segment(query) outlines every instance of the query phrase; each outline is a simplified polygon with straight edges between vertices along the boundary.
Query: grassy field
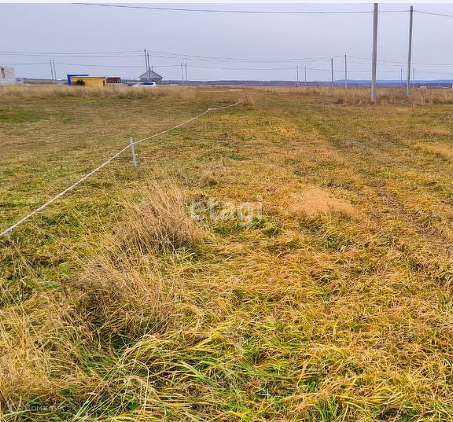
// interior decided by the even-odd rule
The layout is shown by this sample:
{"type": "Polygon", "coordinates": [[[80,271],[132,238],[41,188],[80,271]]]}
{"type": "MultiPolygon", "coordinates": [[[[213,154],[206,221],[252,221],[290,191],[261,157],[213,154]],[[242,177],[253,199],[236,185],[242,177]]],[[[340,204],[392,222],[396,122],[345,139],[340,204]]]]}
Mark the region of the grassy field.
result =
{"type": "MultiPolygon", "coordinates": [[[[137,146],[138,168],[132,168],[130,154],[124,154],[92,178],[0,240],[0,405],[4,421],[415,421],[450,421],[453,417],[453,259],[452,255],[453,163],[453,92],[417,92],[409,103],[399,91],[381,91],[378,104],[370,105],[367,90],[277,89],[246,89],[246,102],[236,107],[208,114],[188,125],[137,146]],[[190,204],[212,198],[220,202],[255,203],[262,197],[262,214],[245,227],[237,220],[195,220],[190,217],[190,204]]],[[[57,88],[16,87],[0,90],[0,230],[5,228],[65,188],[128,143],[129,135],[138,138],[164,130],[212,107],[228,105],[244,98],[244,90],[211,88],[161,88],[151,92],[57,88]]]]}

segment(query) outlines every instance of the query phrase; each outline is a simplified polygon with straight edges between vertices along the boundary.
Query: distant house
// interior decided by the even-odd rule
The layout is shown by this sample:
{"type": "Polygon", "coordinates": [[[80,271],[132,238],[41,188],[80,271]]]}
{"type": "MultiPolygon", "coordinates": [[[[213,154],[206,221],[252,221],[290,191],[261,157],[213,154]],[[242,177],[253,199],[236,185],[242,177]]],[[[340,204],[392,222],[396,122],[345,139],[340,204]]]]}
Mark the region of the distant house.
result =
{"type": "Polygon", "coordinates": [[[67,74],[67,84],[70,85],[71,85],[71,79],[74,77],[78,76],[79,77],[83,77],[81,76],[86,77],[90,75],[87,74],[67,74]]]}
{"type": "Polygon", "coordinates": [[[163,77],[152,70],[151,69],[139,76],[139,79],[143,82],[154,82],[158,84],[162,83],[162,81],[163,77]]]}
{"type": "Polygon", "coordinates": [[[431,82],[415,83],[414,82],[413,86],[418,89],[452,89],[453,87],[452,83],[449,81],[429,81],[431,82]]]}
{"type": "Polygon", "coordinates": [[[12,85],[16,83],[15,71],[13,67],[10,67],[0,66],[0,85],[12,85]]]}
{"type": "Polygon", "coordinates": [[[117,85],[122,84],[122,79],[119,77],[106,77],[106,82],[108,86],[117,85]]]}
{"type": "Polygon", "coordinates": [[[106,77],[104,76],[89,76],[74,75],[70,76],[70,85],[86,86],[91,87],[105,87],[106,85],[106,77]]]}

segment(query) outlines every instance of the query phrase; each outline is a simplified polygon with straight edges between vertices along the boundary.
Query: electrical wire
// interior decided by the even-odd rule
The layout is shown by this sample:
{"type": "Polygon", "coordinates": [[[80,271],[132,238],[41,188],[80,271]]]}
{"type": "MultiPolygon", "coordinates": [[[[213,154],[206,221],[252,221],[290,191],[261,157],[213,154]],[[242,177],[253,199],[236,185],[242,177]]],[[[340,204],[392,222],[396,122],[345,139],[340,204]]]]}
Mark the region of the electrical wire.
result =
{"type": "MultiPolygon", "coordinates": [[[[111,68],[143,68],[143,65],[115,65],[87,64],[75,63],[59,62],[55,62],[56,65],[76,66],[85,67],[111,68]]],[[[180,64],[174,64],[170,65],[154,65],[151,67],[159,68],[180,67],[180,64]]]]}
{"type": "Polygon", "coordinates": [[[52,51],[54,52],[45,51],[47,52],[39,51],[18,51],[0,50],[0,54],[23,55],[27,54],[34,55],[79,55],[85,57],[96,55],[100,55],[102,56],[106,54],[109,55],[113,54],[113,55],[129,53],[139,53],[137,52],[143,53],[143,50],[132,50],[110,51],[103,51],[81,52],[58,52],[52,51]]]}
{"type": "Polygon", "coordinates": [[[414,9],[414,12],[421,14],[424,14],[434,16],[442,17],[453,18],[453,15],[441,13],[425,11],[417,10],[414,9]]]}
{"type": "Polygon", "coordinates": [[[236,67],[224,67],[210,66],[206,66],[192,65],[188,64],[187,66],[189,67],[196,68],[211,69],[228,70],[232,70],[253,71],[265,71],[286,70],[293,70],[297,67],[289,67],[267,68],[250,68],[240,67],[242,68],[236,67]]]}
{"type": "Polygon", "coordinates": [[[330,61],[330,57],[307,57],[276,59],[252,59],[233,57],[204,56],[202,55],[192,55],[177,53],[173,53],[162,51],[150,50],[146,50],[153,54],[162,54],[170,57],[167,58],[180,58],[189,60],[214,61],[235,61],[255,63],[267,63],[300,62],[304,61],[308,62],[313,61],[330,61]]]}
{"type": "MultiPolygon", "coordinates": [[[[101,3],[71,3],[74,5],[88,6],[105,7],[129,9],[150,10],[178,12],[191,12],[214,13],[248,14],[281,14],[285,15],[296,14],[372,14],[373,10],[367,11],[299,11],[286,11],[280,10],[270,11],[227,9],[213,9],[197,8],[175,7],[149,6],[125,5],[101,3]]],[[[379,13],[399,13],[406,12],[409,10],[380,10],[379,13]]]]}
{"type": "MultiPolygon", "coordinates": [[[[237,71],[271,71],[294,70],[298,67],[303,68],[303,66],[281,67],[234,67],[212,66],[206,66],[190,64],[187,64],[188,67],[202,69],[228,70],[237,71]]],[[[64,66],[84,67],[103,68],[123,68],[140,69],[144,67],[141,65],[115,65],[93,64],[78,63],[58,62],[54,62],[55,65],[64,66]]],[[[413,67],[420,68],[453,67],[453,64],[426,64],[414,63],[413,67]]],[[[48,66],[49,62],[37,62],[33,63],[10,63],[4,65],[6,66],[18,66],[37,65],[48,66]]],[[[178,68],[182,65],[178,63],[179,64],[155,65],[151,66],[158,69],[165,68],[178,68]]],[[[331,72],[331,68],[327,68],[307,67],[307,70],[322,72],[331,72]]],[[[349,69],[348,73],[368,73],[370,70],[353,69],[349,69]]],[[[398,69],[392,70],[384,70],[380,69],[378,73],[393,73],[403,66],[398,66],[398,69]]],[[[337,73],[341,73],[345,70],[336,68],[333,72],[337,73]]],[[[364,65],[364,63],[348,61],[349,64],[353,64],[364,65]]],[[[378,67],[385,67],[390,65],[378,65],[378,67]]],[[[424,71],[426,73],[430,72],[424,71]]]]}
{"type": "Polygon", "coordinates": [[[15,52],[5,51],[1,52],[0,50],[0,55],[4,56],[21,57],[34,57],[39,58],[52,56],[61,57],[86,58],[123,58],[142,57],[144,54],[134,54],[112,55],[101,55],[70,53],[55,53],[49,52],[49,53],[15,52]]]}
{"type": "MultiPolygon", "coordinates": [[[[219,61],[224,62],[231,61],[235,61],[247,63],[265,63],[306,62],[330,61],[330,57],[304,57],[273,59],[251,59],[236,57],[221,57],[215,56],[193,55],[152,50],[146,50],[150,57],[173,59],[177,58],[196,61],[219,61]]],[[[14,51],[0,50],[0,55],[11,56],[40,57],[47,57],[52,56],[67,57],[106,58],[111,57],[115,58],[122,57],[142,57],[144,53],[129,55],[123,55],[126,53],[138,52],[141,50],[134,50],[119,52],[87,52],[83,53],[77,52],[48,52],[14,51]],[[121,56],[116,55],[121,53],[121,56]]]]}

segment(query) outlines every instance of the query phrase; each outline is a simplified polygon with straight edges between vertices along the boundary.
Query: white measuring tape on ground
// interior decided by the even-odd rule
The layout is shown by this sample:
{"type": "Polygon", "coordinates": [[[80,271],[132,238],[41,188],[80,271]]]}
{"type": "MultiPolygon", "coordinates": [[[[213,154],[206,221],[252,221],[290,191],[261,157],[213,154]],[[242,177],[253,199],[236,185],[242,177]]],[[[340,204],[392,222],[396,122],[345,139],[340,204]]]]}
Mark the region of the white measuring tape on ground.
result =
{"type": "MultiPolygon", "coordinates": [[[[130,144],[129,144],[113,155],[100,165],[94,169],[70,186],[28,214],[11,226],[1,232],[0,236],[6,235],[18,226],[63,196],[85,181],[104,167],[124,152],[130,148],[130,144]]],[[[162,135],[188,124],[210,112],[233,107],[243,103],[243,100],[242,100],[230,105],[210,108],[203,112],[177,125],[160,132],[133,142],[133,145],[135,145],[162,135]]]]}

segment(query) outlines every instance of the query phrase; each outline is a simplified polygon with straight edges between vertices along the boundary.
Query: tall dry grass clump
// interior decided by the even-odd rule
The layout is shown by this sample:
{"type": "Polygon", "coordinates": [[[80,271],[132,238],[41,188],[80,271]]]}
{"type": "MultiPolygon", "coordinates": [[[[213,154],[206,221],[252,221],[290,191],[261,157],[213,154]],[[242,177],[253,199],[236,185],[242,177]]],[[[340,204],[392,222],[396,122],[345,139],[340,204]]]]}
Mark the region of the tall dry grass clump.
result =
{"type": "Polygon", "coordinates": [[[89,264],[86,271],[72,286],[76,297],[77,305],[77,311],[95,333],[102,343],[108,346],[120,347],[125,344],[144,335],[159,332],[164,332],[168,327],[176,311],[175,304],[181,294],[178,282],[170,277],[161,273],[155,260],[147,257],[128,256],[127,250],[117,250],[115,256],[102,256],[89,264]]]}
{"type": "Polygon", "coordinates": [[[199,225],[192,219],[188,215],[187,198],[183,191],[174,184],[159,185],[155,184],[150,190],[146,190],[140,194],[140,198],[137,203],[130,203],[126,205],[126,213],[129,217],[129,221],[118,228],[117,235],[125,249],[137,248],[144,253],[153,253],[173,251],[177,248],[190,246],[198,243],[202,237],[199,225]]]}
{"type": "Polygon", "coordinates": [[[138,202],[125,204],[127,218],[119,226],[112,237],[106,240],[103,253],[95,258],[81,277],[73,286],[78,302],[78,311],[87,322],[99,332],[100,338],[109,343],[121,343],[120,338],[127,339],[136,338],[146,333],[161,332],[168,327],[176,312],[176,304],[181,296],[181,286],[175,278],[160,271],[157,256],[163,253],[171,253],[180,248],[194,248],[202,240],[202,232],[197,223],[189,217],[186,202],[187,198],[180,188],[171,183],[163,185],[154,184],[151,188],[143,191],[138,202]]]}

